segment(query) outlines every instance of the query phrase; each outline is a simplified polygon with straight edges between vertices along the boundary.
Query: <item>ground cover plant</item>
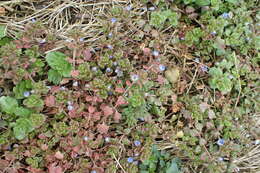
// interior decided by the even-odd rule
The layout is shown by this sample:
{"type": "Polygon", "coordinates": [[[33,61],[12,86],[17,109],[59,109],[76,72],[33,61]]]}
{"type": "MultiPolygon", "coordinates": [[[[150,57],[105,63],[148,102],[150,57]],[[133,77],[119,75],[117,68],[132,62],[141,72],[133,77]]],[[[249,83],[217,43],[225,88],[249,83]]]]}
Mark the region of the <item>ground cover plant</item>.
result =
{"type": "Polygon", "coordinates": [[[260,40],[259,33],[260,23],[259,2],[255,0],[178,0],[100,1],[67,0],[69,1],[0,1],[0,8],[0,172],[23,173],[27,172],[38,173],[154,173],[230,173],[237,172],[256,173],[260,171],[260,129],[259,55],[260,40]]]}

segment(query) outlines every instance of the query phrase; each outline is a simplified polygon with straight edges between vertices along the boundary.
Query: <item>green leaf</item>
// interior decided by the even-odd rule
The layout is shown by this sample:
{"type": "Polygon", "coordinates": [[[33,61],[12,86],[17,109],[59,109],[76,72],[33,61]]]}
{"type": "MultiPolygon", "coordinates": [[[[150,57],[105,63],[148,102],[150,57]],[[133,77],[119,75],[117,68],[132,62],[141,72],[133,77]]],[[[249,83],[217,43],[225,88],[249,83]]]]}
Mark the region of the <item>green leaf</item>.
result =
{"type": "Polygon", "coordinates": [[[167,168],[166,173],[181,173],[181,172],[178,165],[178,160],[177,159],[173,159],[169,168],[167,168]]]}
{"type": "Polygon", "coordinates": [[[0,38],[0,46],[3,46],[11,42],[13,40],[11,38],[7,37],[2,37],[4,38],[0,38]]]}
{"type": "Polygon", "coordinates": [[[30,95],[28,98],[23,101],[23,104],[27,106],[29,108],[42,108],[44,106],[44,102],[43,101],[40,97],[39,95],[30,95]]]}
{"type": "Polygon", "coordinates": [[[205,6],[210,5],[210,0],[196,0],[195,3],[199,6],[205,6]]]}
{"type": "Polygon", "coordinates": [[[28,134],[29,133],[33,131],[34,129],[32,125],[32,123],[29,119],[23,118],[18,119],[16,122],[15,122],[13,130],[14,134],[15,137],[19,140],[21,140],[25,138],[28,134]]]}
{"type": "Polygon", "coordinates": [[[48,71],[48,79],[49,81],[54,83],[55,84],[59,84],[60,83],[62,79],[62,75],[55,70],[51,69],[48,71]]]}
{"type": "Polygon", "coordinates": [[[6,36],[6,26],[0,25],[0,39],[6,36]]]}
{"type": "Polygon", "coordinates": [[[70,75],[72,68],[71,64],[67,61],[66,60],[66,55],[60,52],[51,52],[47,54],[46,59],[47,62],[50,67],[55,70],[59,73],[64,77],[70,77],[70,75]]]}
{"type": "Polygon", "coordinates": [[[0,97],[0,107],[3,112],[10,114],[14,113],[15,109],[18,107],[18,103],[17,100],[11,97],[7,96],[4,96],[0,97]]]}
{"type": "Polygon", "coordinates": [[[170,10],[168,10],[162,13],[166,16],[167,16],[167,20],[168,19],[170,24],[173,26],[177,26],[178,24],[178,19],[179,17],[177,13],[170,10]]]}
{"type": "Polygon", "coordinates": [[[15,93],[15,97],[18,99],[22,99],[26,97],[24,97],[24,92],[28,91],[32,89],[32,82],[29,80],[26,80],[22,81],[16,85],[13,89],[13,92],[15,93]]]}
{"type": "Polygon", "coordinates": [[[41,114],[31,114],[30,119],[34,128],[37,128],[43,125],[46,119],[45,115],[41,114]]]}
{"type": "Polygon", "coordinates": [[[32,113],[31,110],[21,107],[17,107],[14,111],[14,113],[16,116],[23,117],[27,117],[32,113]]]}
{"type": "Polygon", "coordinates": [[[164,15],[160,12],[152,12],[151,14],[150,25],[154,26],[158,28],[162,27],[167,18],[168,17],[164,15]]]}

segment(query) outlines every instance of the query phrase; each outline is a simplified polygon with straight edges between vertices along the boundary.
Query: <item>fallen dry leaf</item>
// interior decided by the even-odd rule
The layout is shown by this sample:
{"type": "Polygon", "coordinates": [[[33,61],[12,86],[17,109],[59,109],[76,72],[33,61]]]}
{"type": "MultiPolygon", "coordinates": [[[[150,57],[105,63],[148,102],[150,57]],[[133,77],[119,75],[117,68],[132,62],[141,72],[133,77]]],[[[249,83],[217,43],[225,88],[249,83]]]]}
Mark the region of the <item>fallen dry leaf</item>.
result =
{"type": "Polygon", "coordinates": [[[115,107],[125,104],[127,104],[127,102],[124,98],[123,96],[119,96],[116,102],[116,103],[115,107]]]}
{"type": "Polygon", "coordinates": [[[6,12],[5,8],[4,7],[0,7],[0,16],[4,15],[6,12]]]}
{"type": "Polygon", "coordinates": [[[112,108],[108,106],[104,106],[102,110],[104,114],[106,117],[113,114],[114,113],[113,108],[112,108]]]}
{"type": "Polygon", "coordinates": [[[101,124],[97,125],[98,132],[102,134],[106,134],[108,132],[109,126],[107,126],[107,125],[103,123],[104,124],[101,124]]]}
{"type": "Polygon", "coordinates": [[[61,160],[65,157],[64,156],[60,151],[57,151],[54,156],[56,156],[54,157],[60,160],[61,160]]]}
{"type": "Polygon", "coordinates": [[[71,72],[71,76],[75,78],[79,76],[79,70],[72,70],[71,72]]]}
{"type": "Polygon", "coordinates": [[[45,105],[48,107],[53,107],[55,104],[55,97],[51,95],[49,97],[48,95],[45,99],[45,105]]]}
{"type": "Polygon", "coordinates": [[[56,163],[52,163],[52,164],[48,166],[48,172],[51,173],[63,173],[62,168],[60,166],[56,166],[56,163]]]}
{"type": "Polygon", "coordinates": [[[93,113],[97,110],[96,109],[94,106],[89,106],[88,108],[88,112],[92,114],[93,113]]]}
{"type": "Polygon", "coordinates": [[[120,118],[121,120],[121,115],[117,110],[114,115],[114,121],[119,122],[120,118]]]}

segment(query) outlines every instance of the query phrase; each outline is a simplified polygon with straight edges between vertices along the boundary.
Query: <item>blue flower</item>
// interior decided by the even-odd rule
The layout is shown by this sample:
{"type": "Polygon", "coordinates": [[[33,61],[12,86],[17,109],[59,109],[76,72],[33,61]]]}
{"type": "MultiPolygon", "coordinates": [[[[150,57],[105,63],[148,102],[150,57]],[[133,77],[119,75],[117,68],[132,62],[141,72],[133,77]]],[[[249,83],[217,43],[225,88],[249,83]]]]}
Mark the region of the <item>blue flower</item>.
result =
{"type": "Polygon", "coordinates": [[[138,80],[139,78],[140,77],[136,74],[132,74],[134,75],[131,75],[131,80],[134,82],[138,80]]]}
{"type": "Polygon", "coordinates": [[[215,31],[214,31],[210,33],[212,34],[210,35],[214,36],[218,33],[215,31]]]}
{"type": "Polygon", "coordinates": [[[159,70],[161,71],[165,71],[166,70],[166,66],[161,64],[159,66],[159,70]]]}
{"type": "Polygon", "coordinates": [[[26,91],[23,93],[24,97],[29,97],[30,96],[30,92],[28,91],[26,91]]]}
{"type": "Polygon", "coordinates": [[[207,72],[208,71],[208,67],[204,65],[202,67],[201,65],[201,69],[203,72],[207,72]]]}
{"type": "Polygon", "coordinates": [[[113,25],[116,21],[117,23],[117,19],[115,18],[111,18],[111,22],[113,25]]]}
{"type": "Polygon", "coordinates": [[[97,67],[92,67],[91,70],[95,72],[97,72],[97,67]]]}
{"type": "Polygon", "coordinates": [[[109,49],[113,49],[113,46],[111,45],[107,45],[108,50],[109,49]]]}
{"type": "Polygon", "coordinates": [[[78,86],[78,82],[76,80],[74,83],[73,81],[73,86],[76,87],[78,86]]]}
{"type": "Polygon", "coordinates": [[[224,139],[220,139],[217,141],[217,145],[221,146],[225,144],[225,140],[224,139]]]}
{"type": "Polygon", "coordinates": [[[71,105],[68,105],[67,108],[70,112],[71,111],[75,108],[71,105]]]}
{"type": "Polygon", "coordinates": [[[108,35],[109,38],[110,36],[110,39],[113,35],[113,33],[111,31],[108,35]]]}
{"type": "Polygon", "coordinates": [[[221,14],[222,18],[226,19],[230,18],[230,14],[225,12],[224,14],[223,12],[222,16],[221,14]]]}
{"type": "Polygon", "coordinates": [[[83,139],[84,141],[88,141],[89,138],[86,136],[84,136],[83,139]]]}
{"type": "Polygon", "coordinates": [[[201,62],[200,61],[199,58],[195,58],[194,62],[195,61],[197,63],[201,62]]]}
{"type": "Polygon", "coordinates": [[[152,52],[153,56],[159,56],[159,52],[155,50],[152,52]]]}
{"type": "Polygon", "coordinates": [[[84,38],[81,38],[79,39],[81,43],[82,42],[84,41],[84,38]]]}
{"type": "Polygon", "coordinates": [[[130,11],[132,8],[130,4],[129,6],[125,7],[125,10],[130,11]]]}
{"type": "Polygon", "coordinates": [[[135,140],[134,143],[135,146],[140,146],[141,144],[141,142],[137,140],[135,140]]]}
{"type": "Polygon", "coordinates": [[[105,140],[106,142],[110,142],[110,138],[108,137],[106,137],[105,140]]]}
{"type": "Polygon", "coordinates": [[[155,9],[155,7],[150,7],[149,9],[150,11],[154,11],[155,9]]]}
{"type": "Polygon", "coordinates": [[[112,72],[112,69],[108,67],[107,69],[106,67],[106,72],[108,73],[112,72]]]}
{"type": "Polygon", "coordinates": [[[224,161],[224,158],[223,157],[219,157],[218,160],[219,161],[224,161]]]}
{"type": "Polygon", "coordinates": [[[113,62],[113,66],[117,66],[119,64],[117,62],[113,62]]]}
{"type": "Polygon", "coordinates": [[[90,172],[92,173],[98,173],[94,170],[92,171],[90,172]]]}
{"type": "Polygon", "coordinates": [[[127,161],[128,163],[132,163],[134,161],[133,157],[128,157],[127,161]]]}

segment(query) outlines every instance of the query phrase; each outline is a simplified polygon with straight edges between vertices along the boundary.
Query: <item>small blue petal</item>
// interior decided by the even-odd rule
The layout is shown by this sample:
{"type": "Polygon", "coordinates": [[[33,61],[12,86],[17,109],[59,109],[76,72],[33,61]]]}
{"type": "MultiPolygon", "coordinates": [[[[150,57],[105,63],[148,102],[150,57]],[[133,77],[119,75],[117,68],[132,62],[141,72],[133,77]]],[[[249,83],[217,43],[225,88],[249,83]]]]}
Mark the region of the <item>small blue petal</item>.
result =
{"type": "Polygon", "coordinates": [[[125,10],[130,11],[132,9],[131,5],[130,5],[126,7],[125,10]]]}
{"type": "Polygon", "coordinates": [[[207,72],[208,71],[208,67],[203,65],[202,67],[201,65],[201,69],[203,72],[207,72]]]}
{"type": "Polygon", "coordinates": [[[141,144],[141,142],[137,140],[135,141],[134,142],[135,147],[136,146],[140,146],[141,144]]]}
{"type": "Polygon", "coordinates": [[[228,13],[223,13],[221,16],[225,19],[226,19],[230,18],[230,14],[228,13]]]}
{"type": "Polygon", "coordinates": [[[112,18],[111,21],[112,25],[113,24],[118,20],[116,18],[112,18]]]}
{"type": "Polygon", "coordinates": [[[152,56],[159,56],[159,52],[155,50],[154,50],[152,54],[154,55],[152,56]]]}
{"type": "Polygon", "coordinates": [[[127,161],[128,163],[132,163],[134,161],[133,157],[128,157],[127,161]]]}
{"type": "Polygon", "coordinates": [[[224,139],[220,139],[217,141],[217,145],[221,146],[225,144],[225,140],[224,139]]]}
{"type": "Polygon", "coordinates": [[[29,97],[30,96],[30,92],[28,91],[26,91],[23,93],[24,97],[29,97]]]}
{"type": "Polygon", "coordinates": [[[161,64],[160,66],[159,64],[159,70],[161,71],[165,71],[166,70],[166,66],[161,64]]]}

